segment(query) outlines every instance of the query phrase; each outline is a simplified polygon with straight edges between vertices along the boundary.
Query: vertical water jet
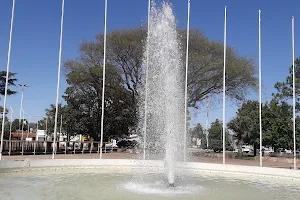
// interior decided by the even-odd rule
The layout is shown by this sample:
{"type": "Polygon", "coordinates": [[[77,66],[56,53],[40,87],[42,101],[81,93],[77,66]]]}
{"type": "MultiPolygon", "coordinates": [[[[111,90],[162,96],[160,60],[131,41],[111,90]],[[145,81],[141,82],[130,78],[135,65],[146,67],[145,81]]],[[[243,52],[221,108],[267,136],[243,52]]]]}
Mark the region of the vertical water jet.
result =
{"type": "MultiPolygon", "coordinates": [[[[143,92],[147,91],[147,103],[140,103],[147,108],[147,121],[146,125],[147,133],[147,141],[148,151],[153,148],[152,155],[164,155],[165,161],[166,173],[169,185],[174,186],[175,177],[176,161],[182,157],[184,126],[184,95],[183,64],[181,58],[180,43],[178,38],[177,29],[175,18],[170,4],[164,2],[158,6],[152,2],[150,18],[150,29],[147,40],[144,56],[144,66],[146,66],[148,58],[148,77],[144,76],[143,81],[147,80],[147,88],[143,88],[143,92]]],[[[141,115],[141,118],[146,117],[141,115]]]]}

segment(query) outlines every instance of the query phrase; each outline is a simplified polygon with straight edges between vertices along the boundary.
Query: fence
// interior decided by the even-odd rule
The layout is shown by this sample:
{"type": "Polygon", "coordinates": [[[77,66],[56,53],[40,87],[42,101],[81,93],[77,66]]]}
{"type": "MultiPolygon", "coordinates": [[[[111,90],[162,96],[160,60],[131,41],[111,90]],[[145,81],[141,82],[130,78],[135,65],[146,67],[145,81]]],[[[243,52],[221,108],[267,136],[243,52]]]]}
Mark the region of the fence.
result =
{"type": "MultiPolygon", "coordinates": [[[[3,140],[3,149],[2,154],[11,156],[12,155],[32,155],[51,154],[53,151],[53,141],[41,141],[9,140],[3,140]]],[[[64,141],[60,141],[56,143],[56,154],[75,154],[82,153],[80,154],[89,153],[89,154],[96,153],[100,153],[100,142],[94,141],[92,142],[88,141],[84,142],[64,141]]],[[[107,143],[103,143],[102,150],[104,153],[116,151],[118,150],[112,146],[107,146],[107,143]]]]}

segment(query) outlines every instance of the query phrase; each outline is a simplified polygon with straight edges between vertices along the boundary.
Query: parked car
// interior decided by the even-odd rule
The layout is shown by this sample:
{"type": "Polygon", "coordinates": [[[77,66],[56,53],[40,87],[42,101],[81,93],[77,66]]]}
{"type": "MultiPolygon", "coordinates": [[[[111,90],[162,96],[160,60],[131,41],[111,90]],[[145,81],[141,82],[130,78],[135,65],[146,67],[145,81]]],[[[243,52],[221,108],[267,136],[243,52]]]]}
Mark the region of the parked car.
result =
{"type": "Polygon", "coordinates": [[[273,149],[266,148],[264,148],[262,149],[264,154],[267,155],[269,155],[275,152],[274,151],[273,149]]]}

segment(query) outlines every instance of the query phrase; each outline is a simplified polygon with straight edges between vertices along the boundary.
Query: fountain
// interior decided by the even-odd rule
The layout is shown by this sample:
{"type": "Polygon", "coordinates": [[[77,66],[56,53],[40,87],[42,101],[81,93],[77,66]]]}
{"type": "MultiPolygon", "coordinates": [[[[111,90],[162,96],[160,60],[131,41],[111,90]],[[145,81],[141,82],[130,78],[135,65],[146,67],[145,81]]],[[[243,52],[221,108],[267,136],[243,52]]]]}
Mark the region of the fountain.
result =
{"type": "MultiPolygon", "coordinates": [[[[225,165],[193,162],[182,162],[183,152],[184,108],[183,64],[180,58],[182,57],[176,29],[175,17],[169,4],[163,3],[158,7],[153,4],[150,17],[151,29],[147,49],[149,49],[148,82],[147,92],[148,96],[146,103],[147,107],[146,140],[148,156],[148,160],[110,159],[71,159],[39,160],[35,159],[15,160],[0,160],[0,199],[25,199],[115,199],[133,200],[142,199],[173,199],[202,199],[213,200],[222,199],[226,200],[233,199],[250,200],[254,199],[277,200],[285,199],[290,200],[299,199],[300,177],[299,170],[295,170],[246,166],[225,165]],[[136,178],[136,174],[142,175],[142,179],[136,178]],[[164,156],[164,163],[159,159],[164,156]]],[[[145,116],[141,115],[141,122],[145,116]]],[[[147,50],[144,56],[147,57],[147,50]]]]}
{"type": "Polygon", "coordinates": [[[175,19],[171,6],[167,3],[163,2],[161,6],[156,6],[153,2],[152,5],[151,12],[149,21],[150,25],[150,31],[148,37],[148,45],[145,52],[144,63],[145,67],[149,58],[148,69],[148,77],[144,76],[147,80],[147,88],[143,88],[143,91],[147,91],[148,96],[146,100],[147,106],[146,114],[147,113],[146,133],[148,148],[159,149],[159,147],[164,147],[163,149],[165,153],[165,162],[169,186],[174,186],[175,166],[177,161],[183,153],[182,140],[183,142],[184,122],[184,93],[183,80],[184,75],[183,64],[181,58],[180,44],[178,38],[175,19]]]}

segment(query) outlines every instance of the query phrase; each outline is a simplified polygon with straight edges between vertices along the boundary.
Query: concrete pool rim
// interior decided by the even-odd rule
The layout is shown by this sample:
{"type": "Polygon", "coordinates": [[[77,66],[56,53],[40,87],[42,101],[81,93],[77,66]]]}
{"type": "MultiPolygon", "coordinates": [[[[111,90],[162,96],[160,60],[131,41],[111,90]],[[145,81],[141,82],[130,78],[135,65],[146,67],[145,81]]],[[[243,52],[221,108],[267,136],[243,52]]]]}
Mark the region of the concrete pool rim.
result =
{"type": "MultiPolygon", "coordinates": [[[[164,162],[157,160],[144,160],[122,159],[51,159],[45,159],[37,160],[26,159],[22,160],[4,160],[0,161],[0,173],[7,173],[21,171],[46,170],[71,169],[82,168],[107,168],[123,170],[122,169],[144,168],[148,169],[153,172],[158,171],[162,171],[164,168],[164,162]]],[[[279,168],[275,168],[252,166],[221,164],[204,163],[196,162],[177,163],[179,171],[183,171],[195,173],[211,173],[226,174],[241,174],[247,176],[255,176],[287,179],[296,180],[300,181],[300,170],[287,169],[279,168]]]]}

